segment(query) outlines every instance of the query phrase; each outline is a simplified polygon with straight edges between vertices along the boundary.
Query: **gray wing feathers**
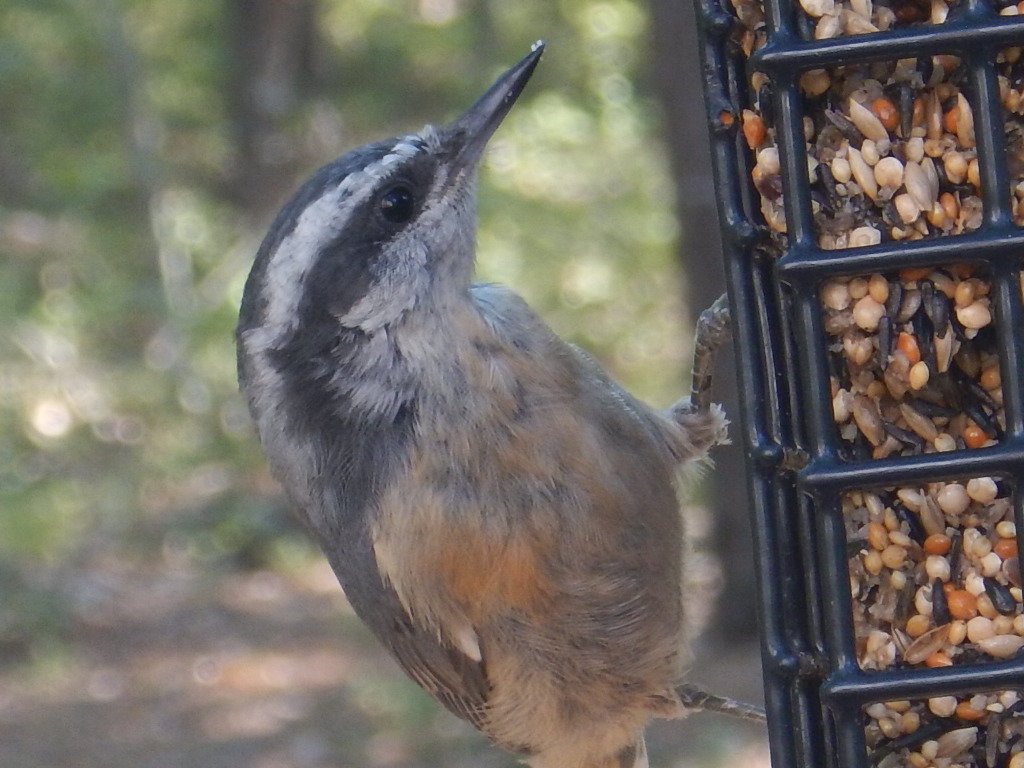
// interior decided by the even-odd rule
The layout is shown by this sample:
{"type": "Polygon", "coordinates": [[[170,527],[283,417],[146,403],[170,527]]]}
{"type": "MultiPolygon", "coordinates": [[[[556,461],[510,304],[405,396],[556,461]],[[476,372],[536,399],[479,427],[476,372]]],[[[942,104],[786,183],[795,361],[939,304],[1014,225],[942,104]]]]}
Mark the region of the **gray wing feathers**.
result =
{"type": "Polygon", "coordinates": [[[591,355],[557,336],[520,297],[502,286],[490,284],[474,284],[472,291],[473,298],[482,315],[496,331],[515,342],[519,338],[523,344],[534,343],[536,339],[543,339],[548,351],[560,355],[578,374],[577,379],[584,397],[592,398],[594,402],[606,401],[611,409],[616,409],[631,416],[631,420],[659,444],[664,446],[681,461],[689,457],[689,452],[680,444],[683,437],[675,422],[667,415],[652,408],[633,396],[612,378],[591,355]]]}
{"type": "Polygon", "coordinates": [[[453,713],[469,721],[479,728],[483,727],[489,687],[483,666],[457,650],[442,644],[436,635],[415,625],[401,604],[395,591],[382,580],[369,537],[364,532],[341,550],[333,546],[325,548],[333,568],[354,610],[388,649],[411,678],[453,713]]]}

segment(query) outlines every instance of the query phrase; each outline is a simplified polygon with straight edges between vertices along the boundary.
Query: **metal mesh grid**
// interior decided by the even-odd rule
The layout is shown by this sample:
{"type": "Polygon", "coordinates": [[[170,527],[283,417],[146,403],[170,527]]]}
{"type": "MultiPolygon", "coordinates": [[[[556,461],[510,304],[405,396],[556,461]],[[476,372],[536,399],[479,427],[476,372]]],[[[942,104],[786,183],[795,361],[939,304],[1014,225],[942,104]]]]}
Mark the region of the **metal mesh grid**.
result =
{"type": "MultiPolygon", "coordinates": [[[[840,766],[850,768],[869,766],[861,708],[872,703],[1024,687],[1024,660],[1020,657],[985,664],[866,672],[858,665],[850,610],[851,594],[846,535],[840,509],[842,494],[849,490],[986,475],[1000,478],[1015,491],[1024,473],[1024,385],[1021,381],[1024,319],[1019,274],[1024,258],[1024,229],[1014,224],[1001,103],[995,62],[998,51],[1024,44],[1024,17],[1005,17],[990,3],[968,0],[943,24],[814,41],[802,37],[800,7],[792,0],[764,0],[767,43],[745,57],[730,38],[737,21],[729,6],[716,0],[697,0],[705,90],[743,406],[742,438],[751,472],[751,502],[759,574],[762,644],[772,758],[776,766],[840,766]],[[1006,435],[995,445],[980,449],[856,461],[842,460],[832,412],[819,291],[825,278],[941,264],[953,261],[983,263],[990,276],[1003,385],[1006,435]],[[957,55],[967,66],[964,87],[973,107],[983,206],[981,227],[961,235],[830,251],[819,249],[813,222],[798,78],[808,69],[926,55],[957,55]],[[754,70],[767,74],[773,83],[772,101],[788,234],[783,252],[769,246],[750,179],[752,159],[738,129],[738,114],[747,105],[747,80],[754,70]],[[787,469],[786,457],[805,450],[810,462],[797,472],[787,469]]],[[[1020,492],[1013,494],[1018,545],[1024,528],[1020,492]]]]}

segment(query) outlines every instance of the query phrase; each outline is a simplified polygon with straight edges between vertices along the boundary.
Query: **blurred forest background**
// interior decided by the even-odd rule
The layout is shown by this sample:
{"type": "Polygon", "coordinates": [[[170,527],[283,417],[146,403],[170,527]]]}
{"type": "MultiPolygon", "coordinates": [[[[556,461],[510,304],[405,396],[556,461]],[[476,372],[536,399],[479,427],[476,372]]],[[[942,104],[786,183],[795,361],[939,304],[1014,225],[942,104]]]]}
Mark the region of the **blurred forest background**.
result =
{"type": "MultiPolygon", "coordinates": [[[[1,0],[0,5],[0,639],[0,765],[22,768],[50,766],[506,766],[514,764],[406,681],[355,620],[322,560],[293,523],[260,455],[236,381],[232,333],[243,280],[269,219],[288,192],[310,170],[355,145],[456,116],[540,36],[551,46],[524,97],[493,140],[481,179],[480,277],[515,286],[563,335],[593,351],[633,391],[662,406],[683,392],[690,343],[689,316],[721,291],[710,184],[700,169],[703,131],[689,2],[669,0],[1,0]],[[681,229],[681,214],[701,223],[681,229]]],[[[700,715],[699,730],[666,723],[651,738],[654,766],[766,765],[760,732],[700,715]]],[[[732,588],[719,634],[754,636],[742,487],[731,481],[716,535],[732,588]]],[[[759,696],[755,645],[725,646],[703,667],[741,670],[723,692],[759,696]]]]}

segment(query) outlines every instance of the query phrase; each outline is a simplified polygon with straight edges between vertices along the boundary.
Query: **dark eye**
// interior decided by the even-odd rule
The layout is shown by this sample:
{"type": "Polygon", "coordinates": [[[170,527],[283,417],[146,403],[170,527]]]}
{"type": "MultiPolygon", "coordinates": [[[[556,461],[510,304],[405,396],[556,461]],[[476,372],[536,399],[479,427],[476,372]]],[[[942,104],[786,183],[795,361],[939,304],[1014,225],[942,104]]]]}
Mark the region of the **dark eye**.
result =
{"type": "Polygon", "coordinates": [[[412,191],[408,186],[398,185],[385,192],[381,197],[379,203],[379,209],[382,215],[387,221],[397,224],[405,223],[412,217],[415,207],[415,203],[412,191]]]}

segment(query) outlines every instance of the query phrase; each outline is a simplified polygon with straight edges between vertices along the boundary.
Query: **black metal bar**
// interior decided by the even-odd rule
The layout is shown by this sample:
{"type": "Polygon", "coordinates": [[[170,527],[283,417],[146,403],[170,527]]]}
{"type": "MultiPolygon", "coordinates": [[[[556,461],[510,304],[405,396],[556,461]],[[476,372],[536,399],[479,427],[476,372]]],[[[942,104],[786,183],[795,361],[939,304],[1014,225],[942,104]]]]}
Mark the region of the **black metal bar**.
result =
{"type": "MultiPolygon", "coordinates": [[[[995,304],[997,321],[1005,331],[999,338],[1002,368],[1009,372],[1008,381],[1014,381],[1024,362],[1024,306],[1022,306],[1022,286],[1018,270],[1021,262],[1014,263],[1008,262],[997,267],[996,298],[995,304]]],[[[1024,435],[1024,390],[1015,386],[1003,386],[1003,398],[1008,435],[1024,435]]]]}
{"type": "Polygon", "coordinates": [[[774,39],[750,57],[750,67],[777,76],[791,75],[808,69],[845,64],[855,61],[887,60],[909,55],[959,54],[966,57],[978,46],[990,48],[1006,48],[1020,43],[1022,20],[1017,16],[1001,17],[984,11],[976,14],[964,14],[963,18],[936,26],[908,28],[868,35],[846,36],[818,41],[795,41],[774,39]]]}
{"type": "Polygon", "coordinates": [[[1024,250],[1024,229],[1008,224],[993,224],[955,237],[955,252],[951,253],[950,239],[937,238],[831,251],[824,251],[814,247],[789,249],[779,260],[777,267],[781,279],[790,282],[810,282],[816,285],[826,277],[886,271],[895,263],[902,267],[912,267],[938,265],[954,260],[958,262],[983,262],[990,263],[1009,260],[1018,265],[1024,250]]]}
{"type": "Polygon", "coordinates": [[[825,626],[828,633],[828,642],[831,670],[852,670],[857,668],[856,656],[850,612],[850,593],[846,551],[846,536],[840,513],[840,504],[837,496],[831,493],[829,497],[819,496],[818,537],[822,576],[820,584],[825,585],[824,591],[833,599],[826,600],[825,626]]]}
{"type": "MultiPolygon", "coordinates": [[[[809,431],[808,444],[812,456],[830,455],[834,452],[835,428],[832,419],[831,398],[827,397],[803,398],[802,405],[809,431]]],[[[820,340],[825,338],[821,325],[821,312],[817,305],[817,284],[808,292],[802,284],[803,291],[796,292],[794,298],[796,321],[799,338],[820,340]]],[[[810,380],[819,382],[827,393],[828,374],[823,346],[820,342],[809,345],[805,343],[798,346],[800,361],[800,368],[810,380]]]]}
{"type": "Polygon", "coordinates": [[[774,98],[778,146],[782,168],[783,187],[788,191],[784,196],[788,237],[791,248],[802,250],[812,248],[815,239],[811,220],[807,160],[804,148],[801,102],[801,98],[797,89],[792,87],[774,87],[774,98]]]}
{"type": "MultiPolygon", "coordinates": [[[[1009,208],[1009,193],[1010,185],[1007,171],[1006,154],[1001,115],[994,126],[991,121],[998,116],[988,109],[977,110],[976,121],[978,129],[976,133],[984,207],[984,218],[986,223],[997,230],[1012,226],[1009,208]]],[[[998,85],[994,65],[996,52],[983,45],[972,54],[971,84],[975,103],[988,104],[1000,104],[998,85]]]]}
{"type": "Polygon", "coordinates": [[[802,488],[812,493],[835,492],[892,485],[895,477],[903,484],[984,476],[1001,475],[1024,477],[1024,445],[1017,439],[984,449],[873,460],[869,462],[844,462],[832,456],[822,456],[814,459],[800,474],[799,481],[802,488]]]}
{"type": "Polygon", "coordinates": [[[830,702],[862,705],[877,701],[890,700],[896,691],[903,698],[925,698],[954,694],[963,691],[966,683],[970,692],[982,692],[994,690],[1020,689],[1024,666],[1021,661],[1007,661],[979,665],[971,669],[967,678],[965,671],[956,667],[950,667],[922,670],[904,670],[889,673],[863,672],[857,669],[844,670],[829,678],[822,686],[822,697],[830,702]]]}

